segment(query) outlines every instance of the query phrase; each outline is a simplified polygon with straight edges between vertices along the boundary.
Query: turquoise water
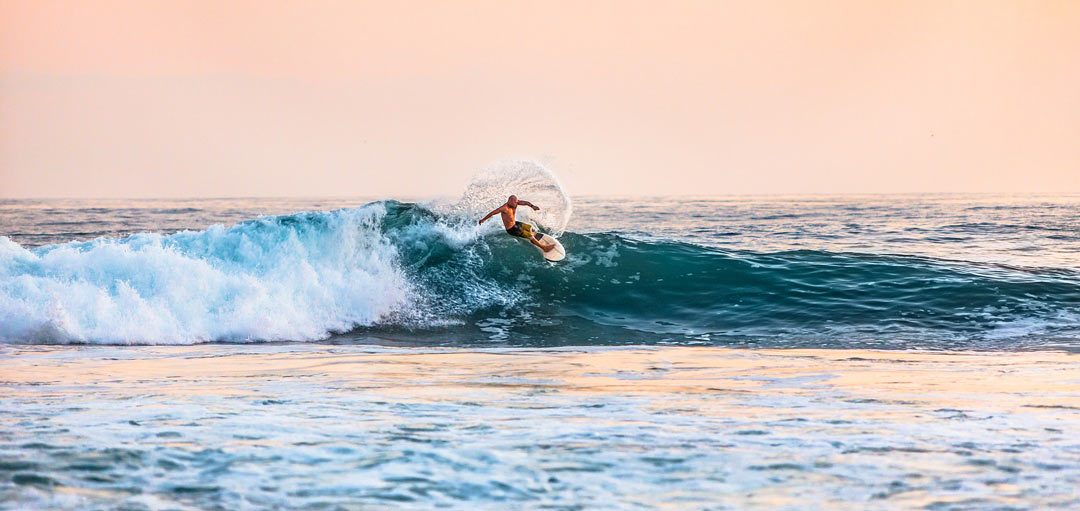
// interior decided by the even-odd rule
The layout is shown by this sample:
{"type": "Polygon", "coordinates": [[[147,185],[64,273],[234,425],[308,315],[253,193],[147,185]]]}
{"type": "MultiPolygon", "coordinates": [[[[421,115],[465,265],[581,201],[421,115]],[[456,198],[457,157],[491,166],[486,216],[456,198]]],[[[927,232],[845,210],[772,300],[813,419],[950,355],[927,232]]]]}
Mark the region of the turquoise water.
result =
{"type": "Polygon", "coordinates": [[[171,344],[277,341],[473,346],[506,345],[705,344],[723,346],[918,349],[1016,349],[1077,347],[1080,319],[1080,196],[965,196],[911,196],[648,199],[580,198],[554,214],[570,220],[547,230],[557,233],[572,257],[555,266],[540,260],[532,247],[503,234],[497,226],[475,226],[476,210],[436,201],[287,201],[257,200],[85,202],[69,201],[7,201],[1,208],[7,233],[0,241],[0,340],[11,343],[171,344]]]}

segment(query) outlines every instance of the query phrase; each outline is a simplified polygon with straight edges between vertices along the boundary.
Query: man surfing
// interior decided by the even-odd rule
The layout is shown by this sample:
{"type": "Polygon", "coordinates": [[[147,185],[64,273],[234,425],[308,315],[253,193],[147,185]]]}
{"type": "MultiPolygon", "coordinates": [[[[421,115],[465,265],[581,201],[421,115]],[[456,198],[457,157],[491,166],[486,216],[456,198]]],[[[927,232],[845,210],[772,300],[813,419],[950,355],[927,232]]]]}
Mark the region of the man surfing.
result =
{"type": "Polygon", "coordinates": [[[545,252],[552,250],[556,245],[553,243],[543,244],[539,241],[542,235],[538,232],[534,232],[531,225],[519,221],[515,221],[516,209],[519,205],[524,205],[530,207],[534,210],[539,210],[540,208],[527,201],[518,199],[515,194],[508,197],[507,202],[489,213],[483,218],[478,221],[481,226],[488,219],[497,213],[501,214],[502,220],[507,233],[512,236],[528,239],[533,244],[545,252]]]}

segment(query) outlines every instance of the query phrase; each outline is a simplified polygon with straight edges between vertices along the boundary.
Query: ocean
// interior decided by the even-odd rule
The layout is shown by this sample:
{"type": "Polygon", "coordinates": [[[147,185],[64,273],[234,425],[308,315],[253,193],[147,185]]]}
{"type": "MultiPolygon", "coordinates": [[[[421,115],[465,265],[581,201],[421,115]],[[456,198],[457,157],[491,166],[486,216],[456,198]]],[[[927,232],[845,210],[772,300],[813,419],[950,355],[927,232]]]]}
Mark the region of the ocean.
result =
{"type": "Polygon", "coordinates": [[[1080,195],[846,195],[840,196],[570,197],[544,169],[528,167],[475,179],[461,196],[440,198],[105,200],[0,200],[0,509],[1008,509],[1080,507],[1080,368],[1073,357],[1080,345],[1080,195]],[[569,255],[562,263],[546,263],[535,248],[502,232],[498,220],[475,224],[511,192],[542,207],[518,215],[561,239],[569,255]]]}

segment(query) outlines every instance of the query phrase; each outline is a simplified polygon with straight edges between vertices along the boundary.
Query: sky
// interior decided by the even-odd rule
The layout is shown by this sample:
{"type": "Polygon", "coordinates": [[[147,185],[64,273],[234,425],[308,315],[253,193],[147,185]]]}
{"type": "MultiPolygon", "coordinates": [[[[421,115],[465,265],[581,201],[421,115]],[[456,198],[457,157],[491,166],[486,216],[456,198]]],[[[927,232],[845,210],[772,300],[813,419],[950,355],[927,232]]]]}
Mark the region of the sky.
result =
{"type": "Polygon", "coordinates": [[[314,1],[0,0],[0,197],[452,196],[476,173],[504,159],[530,158],[549,166],[571,194],[698,194],[976,192],[1080,192],[1080,2],[1074,1],[601,1],[314,1]]]}

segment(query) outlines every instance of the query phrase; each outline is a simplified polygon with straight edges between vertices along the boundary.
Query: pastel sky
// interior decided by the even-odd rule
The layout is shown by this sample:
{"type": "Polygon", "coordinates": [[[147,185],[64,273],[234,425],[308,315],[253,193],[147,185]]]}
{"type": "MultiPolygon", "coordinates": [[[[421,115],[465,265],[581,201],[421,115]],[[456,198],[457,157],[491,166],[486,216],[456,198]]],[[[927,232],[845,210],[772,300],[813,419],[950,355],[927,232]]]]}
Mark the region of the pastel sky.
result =
{"type": "Polygon", "coordinates": [[[0,0],[0,197],[394,196],[447,195],[461,190],[472,174],[504,158],[533,158],[549,166],[573,194],[665,194],[1080,191],[1080,1],[626,1],[308,1],[0,0]]]}

